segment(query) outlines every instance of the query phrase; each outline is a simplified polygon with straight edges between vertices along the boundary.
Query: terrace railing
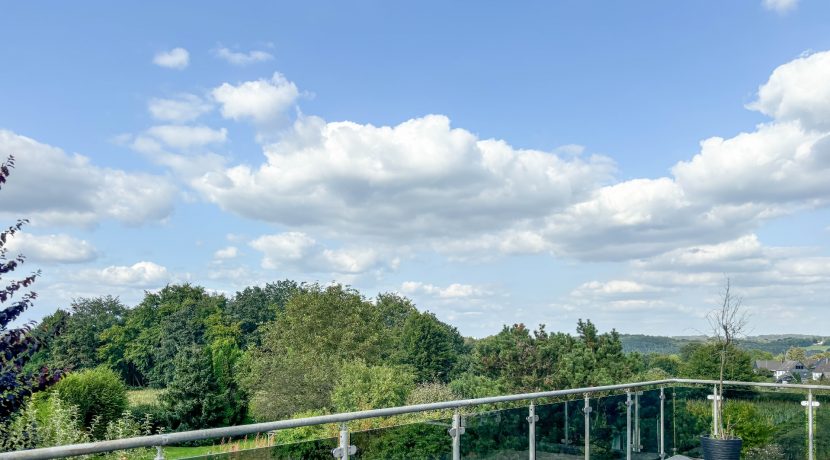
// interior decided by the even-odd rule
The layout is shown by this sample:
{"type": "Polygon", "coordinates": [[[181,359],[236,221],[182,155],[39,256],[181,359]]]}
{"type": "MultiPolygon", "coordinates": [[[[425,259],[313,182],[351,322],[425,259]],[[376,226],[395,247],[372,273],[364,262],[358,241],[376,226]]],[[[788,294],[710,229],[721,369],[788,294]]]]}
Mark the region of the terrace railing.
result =
{"type": "MultiPolygon", "coordinates": [[[[663,459],[680,454],[694,454],[698,435],[718,426],[716,404],[726,401],[753,407],[755,416],[762,415],[778,427],[792,427],[778,435],[788,458],[830,458],[830,434],[820,430],[822,442],[816,445],[815,413],[820,400],[830,399],[830,386],[724,381],[724,395],[718,394],[718,381],[689,379],[666,379],[653,381],[498,396],[395,407],[210,429],[197,430],[0,453],[0,459],[43,459],[97,454],[143,448],[154,448],[156,460],[164,459],[164,447],[213,439],[237,439],[246,436],[304,427],[338,425],[337,437],[308,442],[274,446],[270,443],[251,458],[385,458],[390,454],[378,454],[378,445],[407,450],[397,452],[403,458],[444,458],[461,459],[463,455],[478,458],[551,458],[554,454],[571,458],[607,458],[621,454],[627,459],[663,459]],[[396,426],[367,430],[350,431],[350,427],[368,419],[395,420],[396,426]]],[[[210,458],[227,458],[231,454],[218,452],[205,455],[210,458]]],[[[234,458],[246,458],[242,452],[234,451],[234,458]]],[[[737,418],[754,415],[738,411],[737,418]]],[[[741,420],[724,420],[728,425],[741,420]]]]}

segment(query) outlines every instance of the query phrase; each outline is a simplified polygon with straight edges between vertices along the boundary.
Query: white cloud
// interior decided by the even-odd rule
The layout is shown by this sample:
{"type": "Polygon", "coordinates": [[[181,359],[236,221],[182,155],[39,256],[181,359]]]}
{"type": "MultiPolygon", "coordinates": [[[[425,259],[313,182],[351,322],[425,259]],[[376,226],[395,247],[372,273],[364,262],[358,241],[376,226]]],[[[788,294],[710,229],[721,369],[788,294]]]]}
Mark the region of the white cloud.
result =
{"type": "Polygon", "coordinates": [[[13,254],[18,253],[23,254],[28,261],[44,263],[76,263],[87,262],[97,259],[96,249],[87,240],[80,240],[65,234],[35,235],[27,233],[18,233],[8,241],[5,247],[13,254]]]}
{"type": "Polygon", "coordinates": [[[232,259],[238,257],[238,248],[234,246],[231,246],[217,250],[214,254],[214,259],[225,260],[232,259]]]}
{"type": "Polygon", "coordinates": [[[606,282],[594,281],[588,282],[583,284],[571,294],[579,296],[592,295],[598,295],[614,297],[619,296],[641,295],[645,293],[657,291],[654,287],[633,281],[627,280],[611,280],[606,282]]]}
{"type": "Polygon", "coordinates": [[[152,98],[148,104],[148,110],[155,119],[170,122],[182,123],[192,121],[209,112],[213,109],[213,105],[209,102],[194,94],[182,94],[173,98],[152,98]]]}
{"type": "Polygon", "coordinates": [[[179,47],[170,50],[160,52],[155,55],[153,60],[154,64],[162,67],[180,70],[186,68],[189,64],[189,53],[186,49],[179,47]]]}
{"type": "Polygon", "coordinates": [[[338,250],[324,249],[321,255],[325,263],[325,267],[334,272],[348,274],[357,274],[362,273],[377,267],[382,263],[380,254],[376,251],[372,249],[365,249],[351,248],[338,250]]]}
{"type": "Polygon", "coordinates": [[[228,83],[223,84],[212,91],[212,96],[221,106],[222,115],[226,118],[237,120],[250,119],[258,123],[267,123],[282,116],[285,111],[293,106],[299,95],[299,91],[294,83],[289,81],[279,73],[275,73],[270,80],[262,79],[244,82],[235,86],[228,83]]]}
{"type": "Polygon", "coordinates": [[[0,214],[15,217],[29,217],[34,225],[60,224],[91,225],[106,219],[113,219],[132,225],[165,219],[172,211],[177,189],[164,177],[99,167],[92,164],[88,158],[77,154],[69,155],[60,149],[5,130],[0,130],[0,159],[13,154],[16,158],[16,168],[0,196],[0,214]]]}
{"type": "Polygon", "coordinates": [[[201,125],[196,126],[176,125],[161,125],[154,126],[147,130],[147,134],[161,141],[171,147],[179,149],[187,149],[212,144],[225,142],[227,139],[227,130],[223,128],[217,130],[201,125]]]}
{"type": "Polygon", "coordinates": [[[407,281],[401,284],[400,291],[405,294],[410,295],[424,294],[442,299],[463,299],[487,297],[492,295],[491,292],[480,287],[468,284],[454,283],[444,287],[437,286],[432,284],[412,281],[407,281]]]}
{"type": "Polygon", "coordinates": [[[300,232],[286,232],[286,233],[271,235],[264,235],[254,240],[250,243],[251,247],[264,253],[264,257],[262,261],[262,267],[271,269],[278,268],[285,263],[297,261],[301,259],[307,254],[308,250],[315,246],[316,241],[304,233],[300,232]]]}
{"type": "MultiPolygon", "coordinates": [[[[596,185],[609,177],[614,165],[605,157],[572,158],[565,160],[551,153],[516,149],[502,141],[478,139],[468,131],[451,128],[447,117],[432,115],[405,122],[393,127],[378,127],[347,122],[327,123],[317,118],[299,119],[292,132],[265,149],[266,163],[254,169],[243,165],[206,174],[191,184],[207,198],[224,209],[247,217],[290,226],[317,226],[335,230],[342,237],[375,238],[398,242],[402,239],[468,238],[486,233],[510,229],[519,222],[545,215],[589,195],[596,185]]],[[[516,231],[510,241],[504,242],[505,250],[533,250],[546,246],[534,233],[516,231]]]]}
{"type": "Polygon", "coordinates": [[[124,286],[149,288],[154,287],[160,287],[170,281],[171,277],[166,267],[150,262],[142,261],[129,266],[111,266],[101,269],[85,269],[78,272],[74,277],[78,281],[120,287],[124,286]]]}
{"type": "Polygon", "coordinates": [[[273,59],[273,55],[264,51],[258,50],[253,50],[246,53],[244,52],[236,52],[224,47],[220,47],[215,51],[217,56],[226,61],[234,65],[241,66],[252,64],[254,63],[267,61],[273,59]]]}
{"type": "Polygon", "coordinates": [[[252,241],[249,246],[263,253],[262,267],[267,269],[288,268],[295,268],[306,271],[319,273],[360,274],[374,269],[395,268],[398,262],[395,257],[384,257],[380,250],[369,248],[350,248],[328,249],[305,233],[299,232],[286,232],[280,234],[264,235],[252,241]]]}
{"type": "Polygon", "coordinates": [[[785,13],[789,11],[794,9],[798,4],[799,0],[763,0],[762,3],[766,9],[774,11],[778,13],[785,13]]]}
{"type": "Polygon", "coordinates": [[[806,55],[782,65],[775,69],[767,82],[759,87],[757,100],[748,106],[780,121],[798,121],[807,129],[830,130],[830,83],[830,50],[806,55]]]}

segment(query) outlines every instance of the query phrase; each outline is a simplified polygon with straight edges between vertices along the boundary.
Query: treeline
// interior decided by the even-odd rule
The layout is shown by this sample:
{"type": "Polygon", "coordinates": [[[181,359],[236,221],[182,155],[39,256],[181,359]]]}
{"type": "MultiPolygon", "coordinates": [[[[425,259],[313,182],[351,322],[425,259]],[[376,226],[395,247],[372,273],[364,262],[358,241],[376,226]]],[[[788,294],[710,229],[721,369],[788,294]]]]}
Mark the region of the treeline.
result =
{"type": "MultiPolygon", "coordinates": [[[[622,334],[621,338],[625,352],[637,352],[643,354],[655,353],[668,354],[678,354],[686,345],[705,342],[706,337],[695,338],[654,336],[636,334],[622,334]]],[[[739,341],[739,347],[751,352],[759,351],[771,354],[772,356],[783,355],[789,350],[796,348],[803,348],[810,347],[816,343],[822,341],[824,337],[814,336],[759,336],[743,338],[739,341]]],[[[821,350],[816,350],[811,352],[820,354],[821,350]]]]}
{"type": "MultiPolygon", "coordinates": [[[[229,298],[194,285],[170,285],[156,293],[146,293],[142,302],[130,309],[113,296],[77,299],[68,311],[58,311],[40,323],[39,331],[45,334],[53,324],[63,324],[61,334],[35,355],[28,366],[66,369],[74,372],[105,369],[131,388],[161,388],[161,407],[133,405],[134,420],[152,416],[157,429],[183,430],[279,419],[303,415],[348,411],[442,400],[599,385],[680,376],[713,378],[719,372],[711,345],[690,343],[680,354],[653,354],[625,353],[620,335],[614,331],[600,333],[591,321],[578,321],[576,335],[548,332],[543,325],[533,331],[522,324],[506,326],[495,335],[479,340],[462,337],[456,328],[438,320],[434,314],[418,310],[410,299],[388,292],[371,299],[344,285],[302,284],[287,280],[244,289],[229,298]]],[[[727,376],[736,380],[753,380],[750,354],[737,349],[731,350],[727,376]]],[[[84,420],[90,421],[95,414],[86,414],[84,420]]]]}

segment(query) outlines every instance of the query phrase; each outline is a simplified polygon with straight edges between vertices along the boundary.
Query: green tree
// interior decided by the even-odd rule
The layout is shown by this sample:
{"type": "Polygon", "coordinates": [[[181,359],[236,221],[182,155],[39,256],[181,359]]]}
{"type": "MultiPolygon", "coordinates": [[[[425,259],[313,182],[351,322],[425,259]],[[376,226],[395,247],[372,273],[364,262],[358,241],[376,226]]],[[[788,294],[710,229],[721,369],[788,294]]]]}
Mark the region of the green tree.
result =
{"type": "Polygon", "coordinates": [[[415,388],[415,375],[405,368],[379,365],[375,366],[369,366],[359,360],[342,365],[332,395],[332,402],[335,410],[339,412],[347,412],[397,406],[403,405],[410,392],[415,388]]]}
{"type": "MultiPolygon", "coordinates": [[[[716,343],[690,343],[681,349],[681,357],[684,362],[681,373],[683,377],[689,378],[718,380],[720,373],[720,362],[721,350],[716,343]]],[[[756,378],[749,353],[733,345],[727,348],[725,352],[724,380],[754,381],[756,378]]]]}
{"type": "Polygon", "coordinates": [[[118,374],[108,368],[100,367],[93,369],[88,369],[69,374],[54,387],[54,391],[64,403],[77,407],[80,421],[87,428],[92,426],[93,421],[97,422],[99,431],[92,434],[99,438],[104,435],[107,424],[120,418],[128,406],[127,392],[126,387],[118,374]]]}
{"type": "Polygon", "coordinates": [[[172,429],[181,431],[228,425],[226,401],[214,375],[212,354],[208,348],[196,345],[192,345],[183,348],[176,356],[174,362],[174,374],[169,386],[160,398],[167,411],[170,425],[172,429]]]}
{"type": "Polygon", "coordinates": [[[432,382],[448,382],[459,359],[459,355],[464,352],[464,340],[455,328],[439,321],[434,314],[428,312],[420,313],[413,310],[404,322],[400,338],[397,361],[403,364],[411,366],[415,371],[417,383],[432,382]]]}
{"type": "Polygon", "coordinates": [[[251,399],[251,413],[259,420],[284,418],[298,412],[330,407],[334,377],[340,365],[360,359],[370,366],[390,363],[400,332],[399,324],[410,306],[393,296],[382,297],[375,303],[368,301],[356,290],[341,285],[323,286],[315,284],[306,286],[291,297],[275,320],[261,327],[261,345],[249,350],[244,359],[244,370],[240,376],[240,383],[251,399]]]}
{"type": "Polygon", "coordinates": [[[798,347],[791,347],[786,351],[785,355],[785,359],[790,360],[798,361],[803,363],[806,359],[806,352],[804,348],[798,347]]]}
{"type": "Polygon", "coordinates": [[[114,326],[122,324],[128,309],[117,298],[110,296],[92,298],[80,298],[73,301],[70,308],[71,312],[66,320],[65,326],[60,336],[55,338],[52,344],[44,353],[46,362],[53,367],[77,370],[98,367],[102,362],[98,350],[103,344],[101,335],[104,331],[114,326]]]}
{"type": "Polygon", "coordinates": [[[211,339],[208,328],[212,325],[221,324],[226,301],[223,296],[208,294],[203,287],[185,284],[167,286],[157,293],[147,293],[141,304],[129,311],[123,324],[114,325],[101,334],[102,345],[99,349],[100,356],[109,366],[120,371],[127,382],[136,386],[164,387],[172,381],[174,370],[173,360],[180,349],[192,345],[207,345],[211,339]]]}
{"type": "Polygon", "coordinates": [[[260,345],[260,334],[259,327],[275,319],[278,312],[283,310],[290,297],[299,291],[301,287],[297,282],[289,280],[283,280],[272,283],[268,283],[263,287],[253,286],[237,292],[227,305],[227,314],[231,320],[238,323],[240,328],[243,348],[253,345],[260,345]]]}

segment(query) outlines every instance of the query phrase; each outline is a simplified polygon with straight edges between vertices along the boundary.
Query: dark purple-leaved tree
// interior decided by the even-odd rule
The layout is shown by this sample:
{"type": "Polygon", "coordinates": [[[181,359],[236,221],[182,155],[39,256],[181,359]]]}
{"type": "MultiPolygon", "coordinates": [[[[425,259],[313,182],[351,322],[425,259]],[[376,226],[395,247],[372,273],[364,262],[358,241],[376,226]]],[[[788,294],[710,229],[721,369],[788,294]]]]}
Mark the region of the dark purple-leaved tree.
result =
{"type": "MultiPolygon", "coordinates": [[[[23,227],[28,221],[23,219],[0,233],[0,305],[9,304],[0,309],[0,422],[4,421],[20,407],[26,397],[57,382],[64,373],[59,370],[50,370],[45,368],[33,371],[26,371],[25,366],[33,354],[45,345],[47,339],[58,332],[59,326],[45,334],[34,334],[32,323],[14,328],[8,326],[34,303],[37,294],[29,289],[41,272],[36,271],[23,278],[3,282],[13,271],[21,267],[25,260],[24,256],[19,254],[13,255],[9,254],[7,244],[23,227]]],[[[4,163],[0,164],[0,190],[5,185],[14,166],[14,157],[10,156],[4,163]]]]}

